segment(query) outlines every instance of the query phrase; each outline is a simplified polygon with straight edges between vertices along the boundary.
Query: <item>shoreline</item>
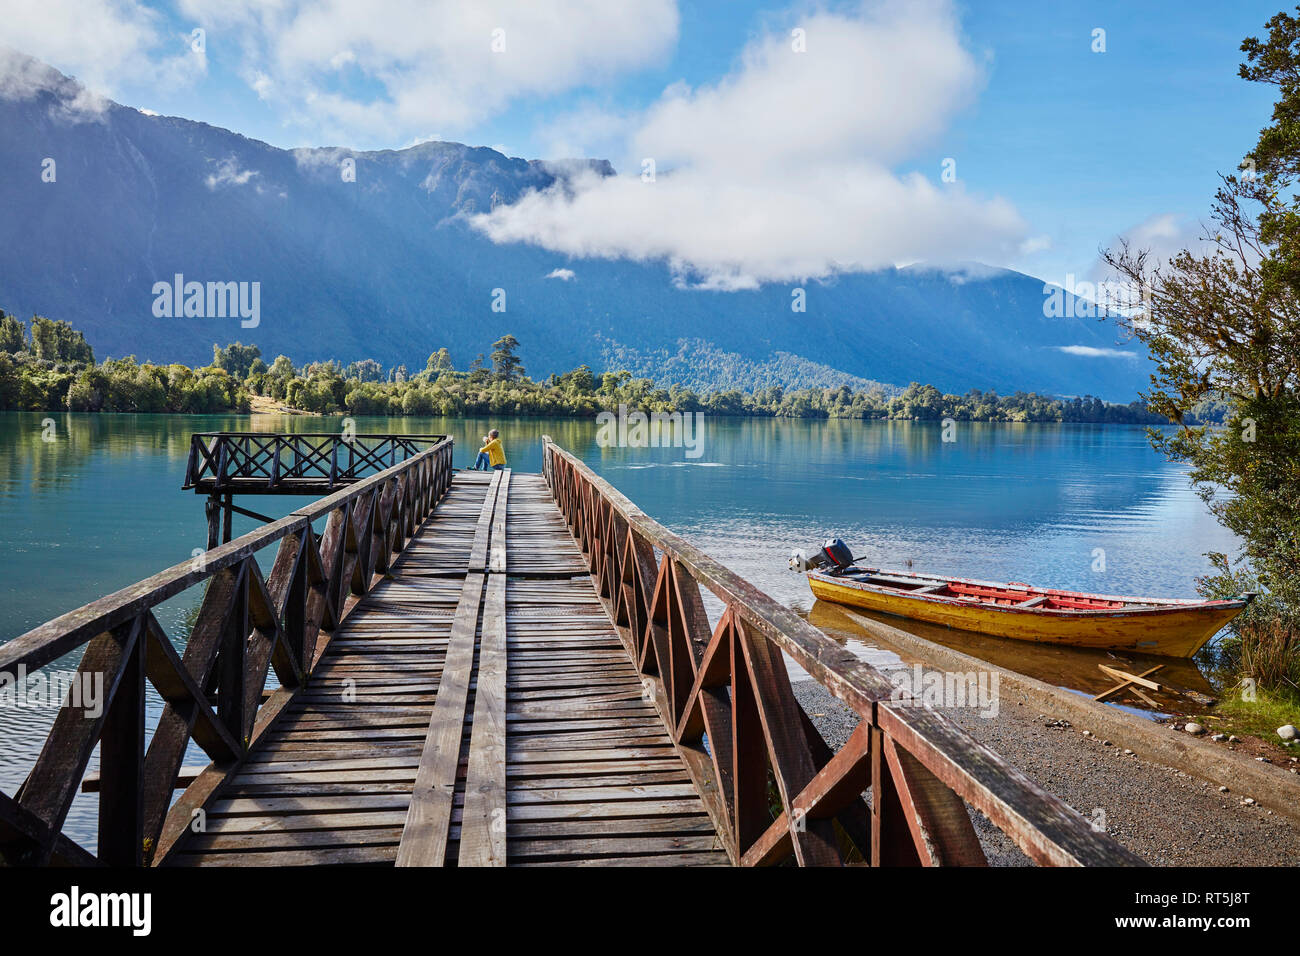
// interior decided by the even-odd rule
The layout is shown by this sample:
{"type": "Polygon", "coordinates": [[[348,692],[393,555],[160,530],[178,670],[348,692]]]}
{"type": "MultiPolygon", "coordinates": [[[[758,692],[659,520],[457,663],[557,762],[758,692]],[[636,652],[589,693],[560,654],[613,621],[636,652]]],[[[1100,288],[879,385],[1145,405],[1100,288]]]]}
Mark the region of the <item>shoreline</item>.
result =
{"type": "MultiPolygon", "coordinates": [[[[62,407],[56,409],[0,408],[0,414],[29,415],[129,416],[146,418],[275,415],[379,420],[440,419],[471,421],[497,420],[510,421],[593,421],[600,412],[614,412],[618,409],[601,407],[594,412],[572,413],[554,412],[527,414],[514,410],[463,411],[456,414],[415,413],[398,415],[351,412],[345,409],[325,412],[296,408],[270,397],[249,393],[249,410],[225,409],[213,411],[163,411],[75,410],[62,407]]],[[[769,421],[809,423],[897,424],[942,426],[943,418],[822,415],[743,414],[703,410],[678,411],[657,413],[668,415],[700,414],[714,420],[733,421],[769,421]]],[[[1155,423],[1043,420],[1014,421],[1001,419],[958,418],[952,420],[963,426],[1051,427],[1124,429],[1177,428],[1172,422],[1155,423]]]]}
{"type": "Polygon", "coordinates": [[[321,413],[295,408],[285,404],[268,396],[249,394],[250,407],[249,416],[263,414],[297,416],[323,417],[321,413]]]}

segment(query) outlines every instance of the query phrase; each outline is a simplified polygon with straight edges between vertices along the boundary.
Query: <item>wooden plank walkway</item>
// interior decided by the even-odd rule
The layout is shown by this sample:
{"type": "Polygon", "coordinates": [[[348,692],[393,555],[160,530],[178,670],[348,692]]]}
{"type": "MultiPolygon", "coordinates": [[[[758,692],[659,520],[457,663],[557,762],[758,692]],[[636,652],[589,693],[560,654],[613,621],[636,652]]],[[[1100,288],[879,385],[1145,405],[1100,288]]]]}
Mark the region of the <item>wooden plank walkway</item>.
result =
{"type": "Polygon", "coordinates": [[[712,823],[592,584],[585,562],[541,476],[460,471],[444,500],[397,560],[392,576],[366,594],[331,642],[308,685],[206,810],[206,832],[189,834],[171,861],[179,865],[556,865],[728,865],[712,823]]]}

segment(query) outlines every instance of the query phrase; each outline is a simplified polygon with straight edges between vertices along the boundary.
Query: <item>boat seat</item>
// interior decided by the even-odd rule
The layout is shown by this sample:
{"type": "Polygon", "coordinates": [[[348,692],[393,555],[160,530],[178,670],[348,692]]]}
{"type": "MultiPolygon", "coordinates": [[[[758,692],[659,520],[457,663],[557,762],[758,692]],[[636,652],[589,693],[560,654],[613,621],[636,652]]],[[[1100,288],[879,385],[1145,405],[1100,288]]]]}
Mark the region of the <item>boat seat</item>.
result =
{"type": "MultiPolygon", "coordinates": [[[[880,582],[894,584],[902,584],[911,585],[919,583],[920,579],[913,577],[896,576],[892,575],[877,573],[869,573],[868,576],[872,582],[880,582]]],[[[939,586],[947,587],[947,582],[942,582],[939,586]]]]}
{"type": "Polygon", "coordinates": [[[947,584],[937,584],[925,587],[912,591],[913,594],[925,594],[932,593],[943,590],[947,587],[947,584]]]}
{"type": "Polygon", "coordinates": [[[1025,608],[1035,607],[1047,601],[1049,599],[1044,595],[1039,595],[1018,603],[1014,606],[1025,608]]]}

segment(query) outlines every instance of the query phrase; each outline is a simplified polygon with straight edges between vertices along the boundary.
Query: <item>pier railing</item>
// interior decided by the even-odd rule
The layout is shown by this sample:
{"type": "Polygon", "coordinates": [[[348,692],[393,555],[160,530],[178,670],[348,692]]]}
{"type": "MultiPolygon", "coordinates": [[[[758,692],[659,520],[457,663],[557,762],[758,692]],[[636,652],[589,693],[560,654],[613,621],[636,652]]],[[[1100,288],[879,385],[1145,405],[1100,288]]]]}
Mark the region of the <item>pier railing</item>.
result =
{"type": "Polygon", "coordinates": [[[68,696],[29,775],[15,796],[0,794],[0,859],[12,864],[138,865],[161,860],[215,792],[303,685],[334,631],[354,605],[384,573],[446,491],[452,477],[452,441],[444,437],[429,448],[239,538],[38,627],[0,647],[0,672],[16,680],[84,647],[73,687],[102,686],[95,706],[68,696]],[[67,837],[62,829],[97,744],[99,748],[98,850],[93,853],[67,837]],[[160,603],[201,584],[207,587],[183,653],[179,655],[153,612],[160,603]],[[182,762],[191,739],[212,762],[172,804],[182,762]],[[153,686],[166,704],[146,748],[145,685],[153,686]],[[277,545],[270,573],[264,578],[256,558],[277,545]],[[281,686],[265,693],[272,670],[281,686]]]}
{"type": "Polygon", "coordinates": [[[793,859],[798,865],[986,865],[986,859],[964,804],[969,803],[1009,836],[1032,860],[1043,865],[1139,865],[1143,862],[935,710],[900,696],[893,683],[811,625],[652,519],[579,460],[548,440],[544,447],[544,475],[589,564],[599,592],[689,770],[733,862],[742,865],[770,865],[793,859]],[[859,725],[839,751],[832,753],[794,696],[783,653],[860,717],[859,725]],[[702,601],[701,586],[717,597],[725,608],[712,629],[702,601]],[[870,786],[870,805],[861,795],[870,786]]]}
{"type": "Polygon", "coordinates": [[[184,487],[202,493],[226,492],[251,493],[324,493],[392,467],[445,440],[445,435],[424,436],[380,434],[215,432],[192,435],[184,487]]]}

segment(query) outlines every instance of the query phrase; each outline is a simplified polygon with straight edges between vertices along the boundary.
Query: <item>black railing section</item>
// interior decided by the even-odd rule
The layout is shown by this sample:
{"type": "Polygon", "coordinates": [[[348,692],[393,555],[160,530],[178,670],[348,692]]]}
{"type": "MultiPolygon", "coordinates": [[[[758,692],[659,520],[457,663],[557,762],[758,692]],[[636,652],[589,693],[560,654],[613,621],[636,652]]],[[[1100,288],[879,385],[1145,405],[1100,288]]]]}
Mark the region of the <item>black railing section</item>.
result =
{"type": "Polygon", "coordinates": [[[221,432],[193,434],[183,488],[202,494],[229,492],[247,494],[324,493],[348,485],[408,460],[444,440],[446,436],[322,433],[287,434],[283,433],[221,432]]]}

